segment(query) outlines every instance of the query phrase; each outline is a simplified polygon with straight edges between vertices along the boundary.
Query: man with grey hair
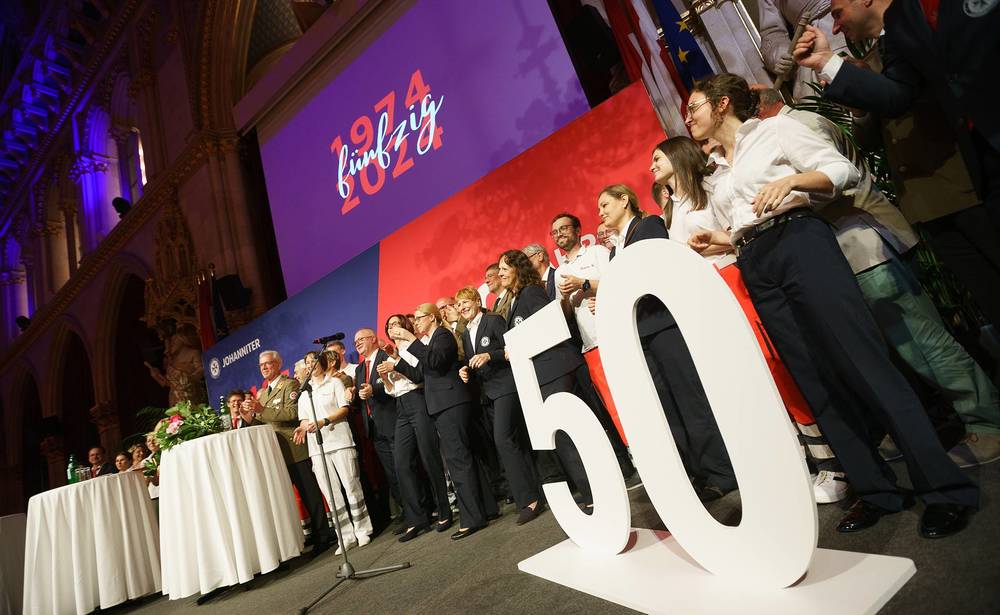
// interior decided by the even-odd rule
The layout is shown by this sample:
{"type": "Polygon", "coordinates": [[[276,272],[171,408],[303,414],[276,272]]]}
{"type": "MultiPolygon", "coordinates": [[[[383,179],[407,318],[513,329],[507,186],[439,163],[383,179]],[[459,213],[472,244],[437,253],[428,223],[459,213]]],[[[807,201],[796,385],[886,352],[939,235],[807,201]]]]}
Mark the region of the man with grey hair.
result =
{"type": "Polygon", "coordinates": [[[538,272],[545,286],[546,292],[550,300],[554,300],[557,294],[557,290],[555,280],[555,275],[556,269],[552,266],[546,249],[541,245],[537,243],[531,243],[523,248],[522,251],[529,259],[529,260],[538,272]]]}
{"type": "Polygon", "coordinates": [[[310,529],[306,533],[314,547],[312,554],[316,555],[328,549],[334,537],[327,522],[324,504],[314,475],[306,445],[294,443],[294,430],[299,425],[298,412],[299,382],[281,373],[282,361],[280,354],[273,350],[265,350],[259,354],[260,371],[266,382],[258,392],[255,399],[245,401],[246,410],[254,415],[252,425],[267,424],[277,433],[279,445],[291,479],[297,490],[304,506],[310,515],[310,529]]]}

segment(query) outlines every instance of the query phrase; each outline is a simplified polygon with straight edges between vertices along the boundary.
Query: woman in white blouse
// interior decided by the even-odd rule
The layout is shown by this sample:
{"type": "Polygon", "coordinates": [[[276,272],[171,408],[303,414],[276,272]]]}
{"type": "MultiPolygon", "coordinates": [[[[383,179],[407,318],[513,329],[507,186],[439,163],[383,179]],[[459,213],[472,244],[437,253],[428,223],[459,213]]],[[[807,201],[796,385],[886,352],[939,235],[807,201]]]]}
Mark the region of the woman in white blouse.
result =
{"type": "Polygon", "coordinates": [[[310,376],[311,392],[303,392],[298,398],[298,415],[301,425],[295,430],[294,439],[299,444],[307,441],[314,474],[329,506],[336,511],[343,539],[337,550],[338,555],[345,548],[368,545],[373,528],[368,514],[360,481],[359,468],[354,440],[347,418],[349,409],[344,384],[330,373],[339,371],[339,354],[323,352],[317,355],[310,376]],[[315,436],[316,430],[321,430],[323,444],[321,452],[315,436]],[[324,462],[332,484],[333,494],[323,467],[324,462]],[[315,406],[315,422],[309,397],[315,406]],[[341,491],[342,487],[347,496],[346,505],[341,491]],[[347,503],[351,507],[348,515],[347,503]]]}
{"type": "MultiPolygon", "coordinates": [[[[724,180],[730,169],[723,163],[716,169],[709,170],[707,157],[701,147],[689,137],[674,137],[661,142],[653,151],[650,169],[656,184],[668,187],[673,194],[664,209],[671,239],[687,244],[689,238],[701,231],[729,231],[715,215],[715,208],[710,205],[715,184],[724,180]]],[[[743,310],[757,339],[764,357],[787,410],[801,433],[807,437],[808,452],[821,468],[825,468],[834,456],[821,438],[815,419],[807,403],[789,371],[777,355],[753,304],[736,263],[736,258],[732,244],[726,243],[703,250],[701,254],[717,268],[743,310]]],[[[814,491],[818,503],[832,503],[843,498],[847,487],[835,490],[827,488],[829,473],[819,472],[814,483],[814,491]]]]}
{"type": "MultiPolygon", "coordinates": [[[[802,391],[859,498],[838,525],[838,532],[856,532],[875,525],[881,516],[900,511],[911,502],[897,487],[893,472],[873,448],[866,420],[877,420],[892,435],[904,455],[915,490],[927,504],[919,531],[925,537],[942,537],[963,529],[970,509],[978,506],[978,487],[947,457],[918,398],[892,363],[882,337],[830,227],[812,211],[852,188],[860,178],[859,170],[816,133],[793,119],[781,115],[765,120],[755,119],[759,98],[740,76],[722,73],[697,83],[689,99],[687,122],[694,140],[717,139],[732,170],[714,188],[720,216],[728,220],[739,266],[751,298],[777,350],[802,391]]],[[[696,250],[727,243],[726,233],[707,230],[696,233],[689,242],[696,250]]]]}

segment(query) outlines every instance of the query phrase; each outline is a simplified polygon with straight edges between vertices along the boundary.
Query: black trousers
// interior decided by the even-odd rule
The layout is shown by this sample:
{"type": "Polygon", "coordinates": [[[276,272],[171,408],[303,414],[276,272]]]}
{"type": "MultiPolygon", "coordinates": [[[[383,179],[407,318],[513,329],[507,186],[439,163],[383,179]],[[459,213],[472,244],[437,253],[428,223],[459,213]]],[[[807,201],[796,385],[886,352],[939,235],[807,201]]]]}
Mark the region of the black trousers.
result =
{"type": "Polygon", "coordinates": [[[539,482],[531,456],[531,448],[528,442],[520,402],[516,392],[491,401],[486,409],[489,420],[493,427],[493,440],[513,496],[518,508],[523,508],[539,499],[539,482]]]}
{"type": "Polygon", "coordinates": [[[726,492],[737,489],[737,483],[730,459],[695,366],[679,329],[676,325],[647,336],[641,340],[647,364],[675,443],[688,470],[698,481],[726,492]]]}
{"type": "Polygon", "coordinates": [[[930,245],[941,260],[971,293],[976,303],[985,316],[995,327],[1000,328],[1000,153],[994,149],[977,133],[973,131],[972,136],[978,154],[980,170],[985,182],[985,197],[982,204],[955,213],[923,224],[922,228],[928,231],[930,245]]]}
{"type": "Polygon", "coordinates": [[[400,492],[394,457],[395,418],[391,424],[392,430],[387,427],[380,427],[380,421],[369,420],[370,436],[376,453],[381,463],[392,496],[396,502],[401,504],[402,500],[400,492]]]}
{"type": "MultiPolygon", "coordinates": [[[[537,451],[536,462],[541,483],[556,482],[568,479],[580,494],[585,504],[591,504],[593,500],[585,469],[578,451],[570,438],[562,431],[557,431],[555,438],[555,451],[547,450],[537,451]]],[[[558,392],[570,392],[582,398],[583,394],[578,380],[572,371],[546,384],[539,385],[543,400],[558,392]]]]}
{"type": "Polygon", "coordinates": [[[461,528],[484,527],[488,522],[487,517],[498,513],[497,503],[492,496],[484,497],[489,491],[489,486],[482,484],[479,468],[472,450],[470,431],[473,409],[472,404],[459,404],[431,416],[440,438],[441,448],[450,476],[454,485],[459,507],[461,528]]]}
{"type": "Polygon", "coordinates": [[[451,512],[440,452],[440,441],[433,422],[428,415],[423,390],[414,390],[397,398],[397,415],[394,457],[395,465],[406,523],[407,527],[420,527],[429,524],[428,512],[424,503],[424,486],[420,474],[419,463],[423,465],[440,521],[451,520],[451,512]]]}
{"type": "Polygon", "coordinates": [[[585,362],[574,372],[581,386],[581,398],[591,409],[601,424],[604,431],[612,446],[624,477],[628,478],[636,471],[629,456],[628,449],[621,437],[604,402],[598,392],[594,384],[587,364],[585,362]]]}
{"type": "Polygon", "coordinates": [[[336,539],[335,531],[328,524],[323,497],[312,469],[311,461],[307,458],[301,461],[287,465],[290,478],[298,492],[303,504],[310,516],[310,525],[314,544],[325,541],[331,541],[336,539]]]}
{"type": "Polygon", "coordinates": [[[926,503],[954,503],[967,506],[978,506],[978,487],[947,457],[921,403],[900,372],[894,367],[878,328],[865,303],[852,272],[827,224],[814,216],[791,220],[764,234],[741,250],[738,263],[751,297],[774,345],[811,407],[817,421],[841,463],[854,490],[864,500],[888,510],[900,510],[903,502],[894,474],[873,445],[867,422],[874,419],[890,434],[904,456],[915,489],[926,503]]]}

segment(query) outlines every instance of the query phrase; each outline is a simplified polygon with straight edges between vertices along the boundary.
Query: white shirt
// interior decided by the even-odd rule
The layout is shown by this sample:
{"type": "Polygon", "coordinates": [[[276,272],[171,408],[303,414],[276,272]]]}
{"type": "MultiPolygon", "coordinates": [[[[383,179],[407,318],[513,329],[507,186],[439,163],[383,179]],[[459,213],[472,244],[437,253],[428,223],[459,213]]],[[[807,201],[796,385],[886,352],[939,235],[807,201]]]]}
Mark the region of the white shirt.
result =
{"type": "MultiPolygon", "coordinates": [[[[318,384],[313,380],[312,400],[315,405],[317,419],[324,419],[339,409],[349,405],[346,399],[346,390],[340,379],[325,374],[323,379],[318,384]]],[[[323,448],[324,452],[332,452],[354,446],[353,436],[345,415],[345,419],[326,425],[322,428],[323,448]]],[[[298,404],[298,419],[312,421],[313,416],[308,393],[299,395],[298,404]]],[[[315,434],[310,433],[306,435],[310,456],[317,456],[321,453],[315,440],[315,434]]]]}
{"type": "Polygon", "coordinates": [[[630,211],[625,213],[628,217],[623,223],[617,235],[613,240],[617,251],[624,250],[627,233],[631,223],[636,218],[630,211]]]}
{"type": "Polygon", "coordinates": [[[582,352],[586,352],[598,346],[596,322],[596,318],[590,311],[586,298],[594,295],[593,289],[589,291],[578,289],[565,298],[558,289],[561,276],[572,276],[587,280],[599,280],[609,261],[609,251],[601,245],[595,245],[587,246],[581,245],[576,255],[571,262],[564,253],[560,258],[561,262],[556,272],[556,284],[559,295],[567,300],[573,308],[582,340],[582,352]]]}
{"type": "Polygon", "coordinates": [[[345,363],[342,367],[342,371],[353,379],[355,375],[357,366],[358,364],[349,363],[345,363]]]}
{"type": "Polygon", "coordinates": [[[827,203],[858,183],[859,173],[856,167],[821,137],[797,121],[785,115],[778,115],[765,120],[750,119],[737,129],[734,148],[732,169],[727,180],[716,184],[715,191],[724,217],[732,221],[732,237],[734,241],[753,226],[789,210],[804,206],[815,207],[827,203]],[[793,191],[775,208],[758,217],[753,210],[753,199],[766,184],[798,173],[818,170],[828,177],[834,186],[833,193],[824,195],[793,191]]]}
{"type": "MultiPolygon", "coordinates": [[[[671,223],[668,231],[670,239],[686,245],[691,235],[700,230],[725,230],[716,218],[710,205],[698,210],[693,210],[693,200],[686,196],[678,198],[675,194],[672,198],[671,223]]],[[[735,254],[717,254],[705,256],[706,260],[721,268],[735,262],[735,254]]]]}
{"type": "Polygon", "coordinates": [[[469,334],[473,347],[473,351],[477,352],[476,346],[477,334],[478,328],[482,320],[482,314],[481,310],[473,319],[473,320],[467,323],[466,328],[469,334]]]}
{"type": "MultiPolygon", "coordinates": [[[[391,384],[391,390],[386,389],[386,393],[394,398],[398,398],[405,394],[423,387],[422,384],[414,383],[402,374],[394,371],[389,373],[387,377],[391,384]]],[[[403,360],[414,368],[418,363],[418,359],[406,350],[411,342],[398,342],[399,358],[388,358],[395,366],[399,360],[403,360]]]]}

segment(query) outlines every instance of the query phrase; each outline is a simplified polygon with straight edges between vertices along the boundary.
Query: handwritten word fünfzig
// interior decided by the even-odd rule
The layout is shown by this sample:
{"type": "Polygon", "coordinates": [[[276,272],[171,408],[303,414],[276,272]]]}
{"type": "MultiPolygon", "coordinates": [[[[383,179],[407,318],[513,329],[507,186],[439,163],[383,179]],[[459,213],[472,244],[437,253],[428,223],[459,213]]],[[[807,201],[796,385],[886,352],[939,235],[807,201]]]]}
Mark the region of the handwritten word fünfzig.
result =
{"type": "Polygon", "coordinates": [[[428,93],[420,102],[419,117],[415,112],[414,105],[410,105],[408,118],[402,120],[388,133],[389,128],[388,111],[383,111],[379,119],[376,142],[373,147],[359,154],[358,149],[351,152],[346,144],[342,145],[338,154],[338,189],[342,198],[347,199],[350,195],[351,187],[346,178],[356,176],[372,162],[376,162],[384,169],[388,169],[392,161],[392,155],[386,146],[390,146],[391,152],[398,152],[401,144],[406,141],[412,132],[419,130],[416,149],[418,155],[424,155],[430,150],[437,124],[437,115],[443,105],[444,94],[434,101],[428,93]]]}

